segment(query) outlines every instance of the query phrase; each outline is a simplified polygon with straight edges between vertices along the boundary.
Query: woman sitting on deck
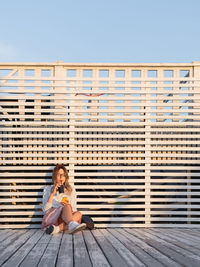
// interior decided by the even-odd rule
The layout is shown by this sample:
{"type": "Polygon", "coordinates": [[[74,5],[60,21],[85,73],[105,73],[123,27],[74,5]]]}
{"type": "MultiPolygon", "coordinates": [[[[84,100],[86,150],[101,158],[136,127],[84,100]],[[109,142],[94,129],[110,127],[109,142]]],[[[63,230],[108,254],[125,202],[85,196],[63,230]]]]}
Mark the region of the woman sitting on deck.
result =
{"type": "Polygon", "coordinates": [[[60,232],[60,231],[64,231],[68,230],[68,234],[72,234],[85,229],[86,225],[85,223],[81,223],[82,213],[76,210],[76,192],[74,188],[69,183],[69,179],[67,170],[63,164],[59,164],[54,168],[52,177],[53,185],[44,187],[43,200],[43,207],[44,215],[42,223],[42,229],[48,234],[54,235],[60,232]]]}

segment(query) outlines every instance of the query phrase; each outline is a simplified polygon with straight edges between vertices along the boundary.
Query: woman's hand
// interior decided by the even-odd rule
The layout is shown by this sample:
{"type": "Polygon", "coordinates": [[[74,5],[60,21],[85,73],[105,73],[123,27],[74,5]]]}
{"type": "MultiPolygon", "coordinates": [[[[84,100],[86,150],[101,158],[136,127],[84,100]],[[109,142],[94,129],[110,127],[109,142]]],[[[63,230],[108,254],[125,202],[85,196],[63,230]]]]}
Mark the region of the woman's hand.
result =
{"type": "Polygon", "coordinates": [[[60,186],[61,185],[57,183],[53,188],[52,194],[55,195],[57,191],[60,186]]]}
{"type": "Polygon", "coordinates": [[[61,203],[63,206],[69,204],[68,197],[63,197],[61,203]]]}
{"type": "Polygon", "coordinates": [[[47,202],[51,204],[53,200],[53,198],[57,191],[60,185],[60,184],[57,183],[53,188],[52,192],[51,193],[47,202]]]}

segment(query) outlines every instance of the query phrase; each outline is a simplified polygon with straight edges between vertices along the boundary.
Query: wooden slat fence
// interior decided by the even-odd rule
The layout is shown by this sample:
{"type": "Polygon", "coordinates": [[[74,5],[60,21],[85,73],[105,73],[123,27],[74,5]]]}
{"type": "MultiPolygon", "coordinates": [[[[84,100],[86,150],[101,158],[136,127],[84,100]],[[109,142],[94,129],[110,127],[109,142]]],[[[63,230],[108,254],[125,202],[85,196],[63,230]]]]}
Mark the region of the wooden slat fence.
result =
{"type": "Polygon", "coordinates": [[[64,163],[68,169],[71,183],[75,185],[78,196],[78,209],[84,214],[92,215],[97,227],[199,227],[200,217],[200,118],[200,62],[173,64],[70,64],[60,62],[42,64],[30,63],[14,63],[0,64],[0,159],[0,228],[39,228],[43,214],[41,209],[42,193],[44,186],[51,183],[52,170],[56,163],[64,163]]]}

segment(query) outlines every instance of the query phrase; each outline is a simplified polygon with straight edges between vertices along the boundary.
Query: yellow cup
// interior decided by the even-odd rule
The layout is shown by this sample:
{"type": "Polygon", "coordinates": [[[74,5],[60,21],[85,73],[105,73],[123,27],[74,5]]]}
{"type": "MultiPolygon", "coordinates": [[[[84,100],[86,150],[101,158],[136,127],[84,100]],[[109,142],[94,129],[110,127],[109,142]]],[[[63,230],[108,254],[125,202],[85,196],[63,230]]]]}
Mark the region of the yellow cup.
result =
{"type": "Polygon", "coordinates": [[[62,202],[67,202],[68,201],[68,197],[66,196],[62,198],[62,202]]]}

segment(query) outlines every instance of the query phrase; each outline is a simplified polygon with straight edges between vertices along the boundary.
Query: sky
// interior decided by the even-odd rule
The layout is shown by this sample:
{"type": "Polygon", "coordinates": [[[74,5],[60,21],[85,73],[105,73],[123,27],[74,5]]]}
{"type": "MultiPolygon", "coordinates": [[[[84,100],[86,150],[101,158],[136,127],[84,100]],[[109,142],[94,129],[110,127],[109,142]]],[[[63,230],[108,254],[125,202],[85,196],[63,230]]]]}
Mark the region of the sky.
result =
{"type": "Polygon", "coordinates": [[[0,33],[0,62],[48,62],[63,61],[67,63],[161,63],[189,63],[193,61],[200,61],[200,0],[82,0],[9,0],[5,1],[1,0],[0,33]]]}

